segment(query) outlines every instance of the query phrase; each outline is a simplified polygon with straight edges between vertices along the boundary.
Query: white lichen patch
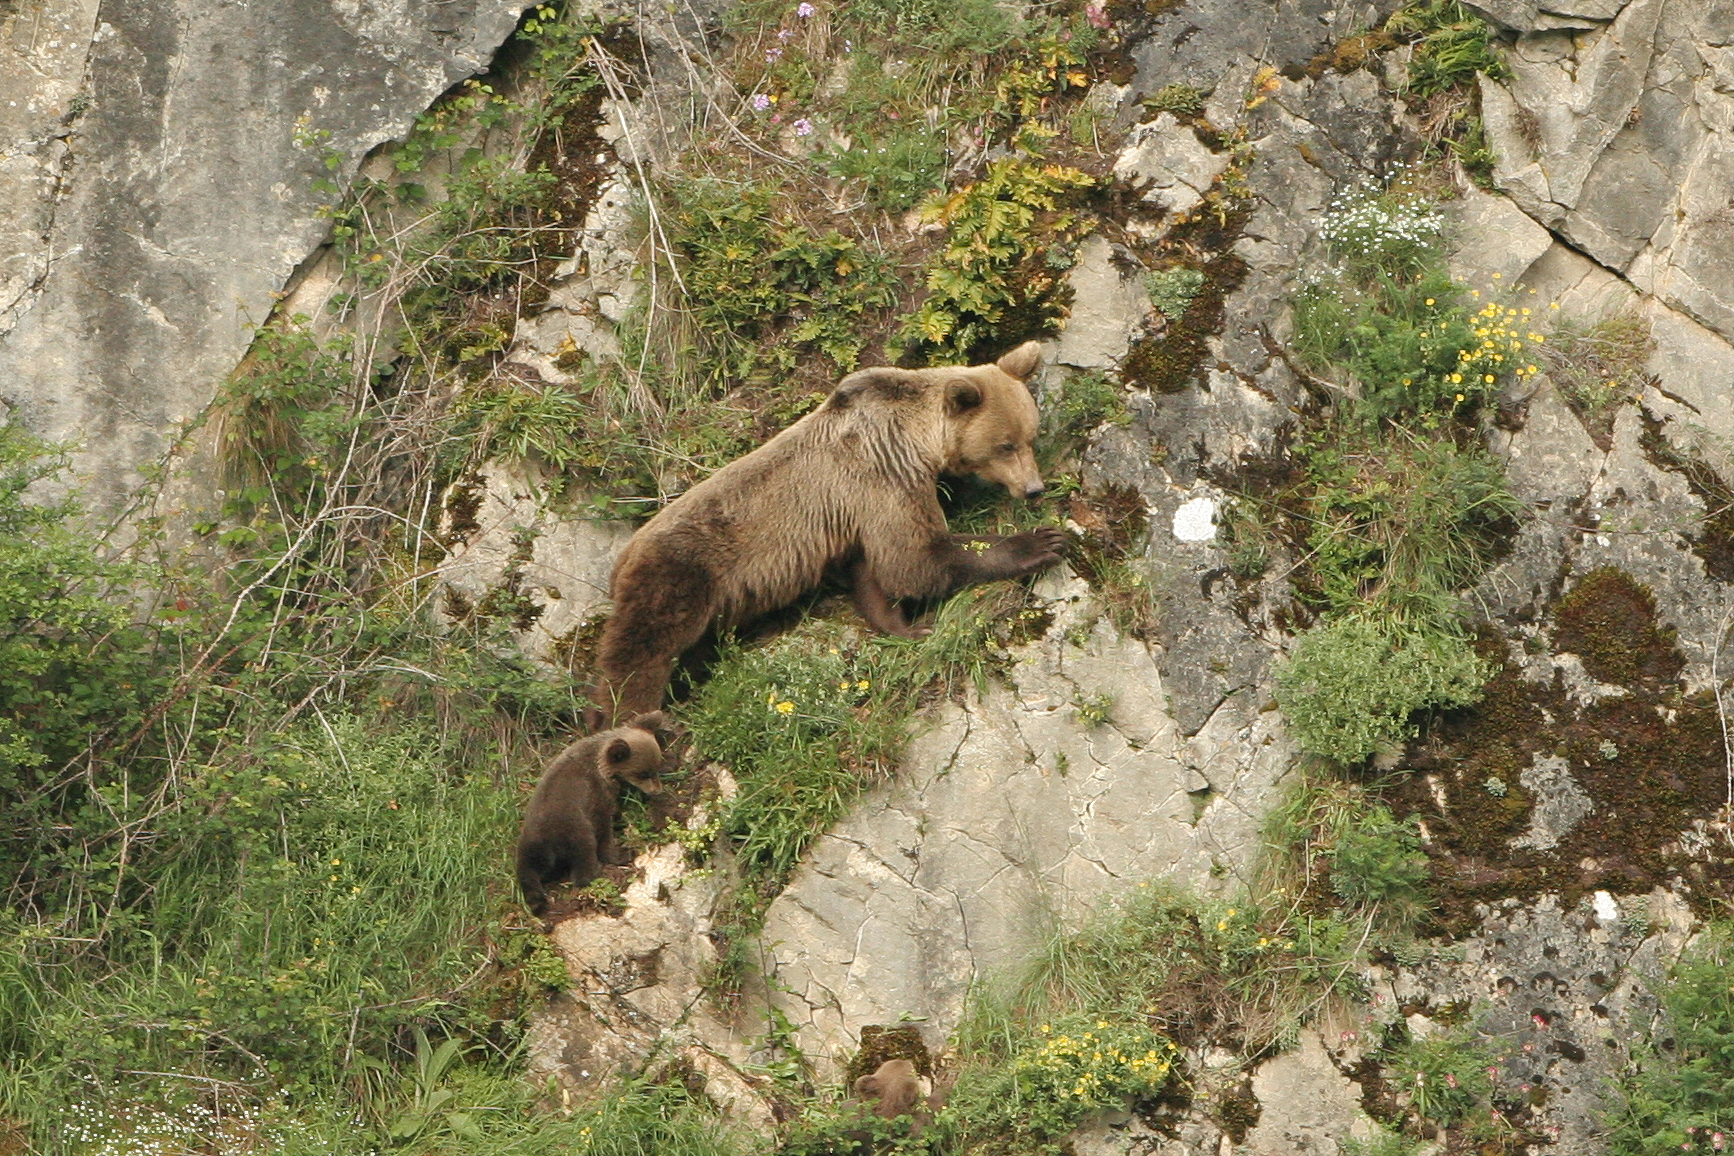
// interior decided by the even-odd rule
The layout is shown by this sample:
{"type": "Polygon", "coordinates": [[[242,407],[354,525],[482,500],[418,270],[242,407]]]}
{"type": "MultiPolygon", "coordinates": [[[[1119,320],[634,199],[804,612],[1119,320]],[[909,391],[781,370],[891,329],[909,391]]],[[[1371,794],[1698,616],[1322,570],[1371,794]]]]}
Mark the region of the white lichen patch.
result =
{"type": "Polygon", "coordinates": [[[1187,542],[1204,542],[1213,540],[1218,532],[1215,522],[1216,504],[1213,499],[1200,497],[1183,503],[1175,511],[1172,522],[1172,530],[1176,539],[1187,542]]]}

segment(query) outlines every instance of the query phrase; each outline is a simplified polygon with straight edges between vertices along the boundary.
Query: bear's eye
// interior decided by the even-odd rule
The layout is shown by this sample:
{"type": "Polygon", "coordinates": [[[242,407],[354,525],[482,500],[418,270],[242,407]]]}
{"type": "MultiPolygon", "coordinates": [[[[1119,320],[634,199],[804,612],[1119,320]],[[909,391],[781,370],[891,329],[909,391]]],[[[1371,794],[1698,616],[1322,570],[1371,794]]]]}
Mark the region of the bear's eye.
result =
{"type": "Polygon", "coordinates": [[[1011,442],[1001,443],[999,447],[1000,452],[1006,454],[1010,454],[1015,452],[1017,448],[1016,444],[1011,442]]]}

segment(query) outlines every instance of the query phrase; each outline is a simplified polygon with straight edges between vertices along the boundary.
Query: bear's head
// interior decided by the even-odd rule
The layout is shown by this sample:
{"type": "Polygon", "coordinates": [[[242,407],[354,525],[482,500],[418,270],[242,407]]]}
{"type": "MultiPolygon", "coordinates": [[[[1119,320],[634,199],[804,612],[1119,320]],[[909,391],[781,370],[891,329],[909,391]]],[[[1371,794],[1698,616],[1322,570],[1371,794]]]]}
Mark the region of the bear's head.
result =
{"type": "Polygon", "coordinates": [[[660,777],[664,764],[663,753],[655,732],[666,725],[665,716],[660,711],[636,716],[626,725],[600,736],[606,739],[601,755],[605,773],[635,786],[647,794],[659,794],[662,788],[660,777]]]}
{"type": "Polygon", "coordinates": [[[992,364],[927,371],[943,375],[946,428],[945,472],[976,475],[986,481],[1001,484],[1014,495],[1032,499],[1043,492],[1044,486],[1032,448],[1039,425],[1039,413],[1026,382],[1040,364],[1040,346],[1033,341],[1022,344],[992,364]]]}

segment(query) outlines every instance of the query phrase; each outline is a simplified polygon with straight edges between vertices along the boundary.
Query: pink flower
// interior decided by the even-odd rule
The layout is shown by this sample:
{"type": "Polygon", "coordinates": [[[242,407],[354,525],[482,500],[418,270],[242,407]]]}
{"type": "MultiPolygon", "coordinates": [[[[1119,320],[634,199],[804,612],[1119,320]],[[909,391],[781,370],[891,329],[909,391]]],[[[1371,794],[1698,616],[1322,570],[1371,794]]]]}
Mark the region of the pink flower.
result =
{"type": "Polygon", "coordinates": [[[1458,1087],[1458,1082],[1453,1073],[1447,1072],[1445,1076],[1446,1081],[1449,1086],[1454,1089],[1458,1087]]]}
{"type": "Polygon", "coordinates": [[[1712,1141],[1713,1149],[1721,1152],[1724,1148],[1724,1134],[1720,1132],[1715,1132],[1712,1136],[1712,1141]]]}
{"type": "Polygon", "coordinates": [[[784,28],[778,31],[777,36],[778,40],[783,43],[787,43],[795,34],[792,29],[784,28]]]}
{"type": "Polygon", "coordinates": [[[793,123],[794,132],[799,136],[805,136],[810,135],[813,131],[813,124],[806,118],[800,118],[793,123]]]}
{"type": "Polygon", "coordinates": [[[779,59],[783,54],[783,49],[780,47],[774,47],[767,50],[765,54],[766,63],[773,63],[779,59]]]}
{"type": "Polygon", "coordinates": [[[1106,4],[1099,0],[1093,0],[1090,4],[1086,5],[1084,12],[1087,20],[1092,27],[1099,29],[1108,29],[1112,22],[1106,10],[1106,4]]]}
{"type": "Polygon", "coordinates": [[[1548,1020],[1542,1015],[1538,1013],[1531,1016],[1532,1020],[1538,1028],[1546,1028],[1548,1025],[1548,1020]]]}
{"type": "Polygon", "coordinates": [[[816,14],[816,9],[812,3],[803,2],[798,5],[795,11],[797,16],[802,19],[808,19],[816,14]]]}
{"type": "Polygon", "coordinates": [[[1357,1032],[1351,1031],[1343,1031],[1341,1034],[1341,1040],[1345,1043],[1352,1042],[1358,1038],[1357,1032]]]}
{"type": "Polygon", "coordinates": [[[770,106],[771,102],[770,97],[766,94],[761,93],[753,96],[750,101],[751,107],[756,111],[762,112],[767,110],[770,106]]]}

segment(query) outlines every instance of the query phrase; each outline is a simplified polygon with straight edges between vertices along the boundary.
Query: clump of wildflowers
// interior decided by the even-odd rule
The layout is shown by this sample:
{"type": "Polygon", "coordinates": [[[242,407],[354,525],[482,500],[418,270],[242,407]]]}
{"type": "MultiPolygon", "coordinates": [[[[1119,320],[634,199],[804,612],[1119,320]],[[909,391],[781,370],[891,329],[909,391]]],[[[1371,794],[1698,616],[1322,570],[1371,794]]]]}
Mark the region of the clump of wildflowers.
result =
{"type": "Polygon", "coordinates": [[[1059,1153],[1058,1142],[1090,1111],[1124,1106],[1131,1101],[1156,1095],[1177,1075],[1179,1051],[1171,1041],[1139,1023],[1115,1022],[1100,1018],[1070,1017],[1063,1021],[1040,1025],[1032,1041],[1005,1065],[971,1071],[962,1078],[946,1113],[970,1135],[1013,1135],[1036,1142],[1035,1152],[1059,1153]]]}

